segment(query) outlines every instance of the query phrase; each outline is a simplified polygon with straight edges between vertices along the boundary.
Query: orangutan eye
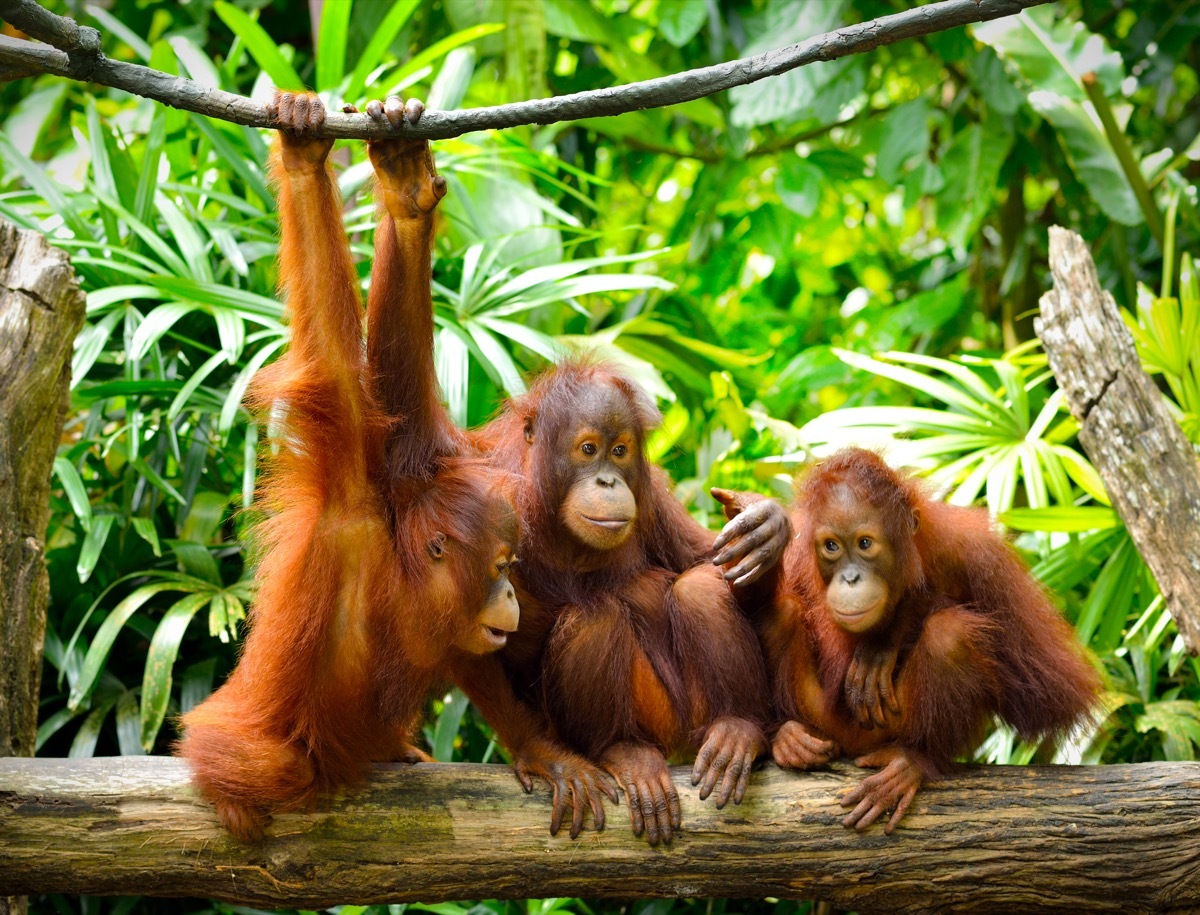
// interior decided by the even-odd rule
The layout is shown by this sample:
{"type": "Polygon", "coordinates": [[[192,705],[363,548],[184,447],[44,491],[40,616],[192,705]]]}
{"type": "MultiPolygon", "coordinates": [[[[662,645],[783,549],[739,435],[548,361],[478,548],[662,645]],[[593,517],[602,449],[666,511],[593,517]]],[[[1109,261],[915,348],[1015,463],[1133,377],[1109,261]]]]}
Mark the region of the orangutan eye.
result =
{"type": "Polygon", "coordinates": [[[858,548],[863,551],[869,550],[873,544],[873,541],[869,538],[863,537],[858,540],[858,548]]]}
{"type": "Polygon", "coordinates": [[[596,454],[597,448],[595,444],[590,442],[582,444],[581,449],[585,455],[591,456],[596,454]]]}
{"type": "Polygon", "coordinates": [[[628,450],[626,445],[622,444],[618,444],[613,448],[612,453],[614,456],[619,458],[625,456],[628,450]]]}
{"type": "Polygon", "coordinates": [[[840,548],[838,542],[832,539],[826,539],[823,545],[826,552],[832,554],[836,553],[840,548]]]}

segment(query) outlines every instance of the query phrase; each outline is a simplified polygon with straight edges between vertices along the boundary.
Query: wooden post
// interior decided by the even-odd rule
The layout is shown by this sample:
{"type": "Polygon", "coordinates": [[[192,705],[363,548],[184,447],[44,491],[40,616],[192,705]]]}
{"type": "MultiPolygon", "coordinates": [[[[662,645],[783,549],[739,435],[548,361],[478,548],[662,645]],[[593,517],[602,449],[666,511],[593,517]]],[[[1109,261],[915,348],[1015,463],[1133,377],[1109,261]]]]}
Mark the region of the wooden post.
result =
{"type": "Polygon", "coordinates": [[[0,892],[202,896],[257,906],[319,909],[338,903],[431,902],[472,898],[705,896],[819,898],[858,912],[921,912],[960,909],[982,912],[1085,911],[1155,912],[1200,910],[1200,763],[1158,763],[1095,767],[976,767],[922,790],[905,820],[891,837],[878,824],[861,835],[843,828],[836,796],[865,774],[844,763],[827,772],[793,773],[768,765],[755,773],[744,803],[719,811],[690,785],[690,768],[672,770],[683,804],[683,829],[671,846],[654,849],[632,835],[624,809],[611,808],[606,831],[550,837],[548,791],[525,795],[507,766],[457,765],[378,766],[367,784],[313,813],[278,815],[261,845],[241,845],[223,831],[213,809],[193,794],[184,762],[158,756],[88,760],[0,760],[0,892]]]}
{"type": "Polygon", "coordinates": [[[1103,479],[1108,492],[1140,552],[1154,574],[1160,590],[1190,653],[1200,653],[1200,464],[1196,452],[1168,410],[1160,391],[1142,368],[1134,342],[1111,295],[1100,286],[1094,262],[1081,236],[1059,227],[1050,228],[1050,263],[1055,288],[1043,296],[1037,328],[1059,386],[1064,390],[1072,415],[1080,422],[1080,441],[1103,479]]]}
{"type": "MultiPolygon", "coordinates": [[[[53,463],[67,408],[73,341],[84,319],[84,299],[65,253],[49,245],[42,236],[0,221],[0,755],[32,756],[34,752],[49,581],[44,563],[44,539],[49,517],[49,490],[53,463]]],[[[25,912],[25,900],[0,897],[0,915],[25,912]]]]}

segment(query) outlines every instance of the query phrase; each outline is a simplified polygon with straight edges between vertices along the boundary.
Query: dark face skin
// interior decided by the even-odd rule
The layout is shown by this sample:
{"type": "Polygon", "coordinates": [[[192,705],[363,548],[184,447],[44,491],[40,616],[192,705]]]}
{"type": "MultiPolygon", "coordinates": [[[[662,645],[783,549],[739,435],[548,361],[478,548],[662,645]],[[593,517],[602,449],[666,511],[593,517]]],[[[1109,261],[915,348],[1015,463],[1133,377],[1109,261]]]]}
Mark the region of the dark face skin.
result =
{"type": "Polygon", "coordinates": [[[640,466],[639,434],[626,399],[614,388],[605,386],[590,389],[577,405],[578,420],[565,429],[554,444],[560,476],[568,488],[561,504],[559,516],[568,533],[582,545],[599,550],[611,550],[624,544],[634,532],[637,515],[636,493],[640,466]]]}
{"type": "Polygon", "coordinates": [[[830,493],[819,522],[814,528],[814,548],[822,577],[827,586],[826,601],[836,625],[848,632],[856,634],[868,633],[887,625],[899,595],[895,593],[896,559],[879,510],[857,497],[846,486],[837,486],[830,493]]]}
{"type": "MultiPolygon", "coordinates": [[[[516,561],[515,552],[518,539],[518,519],[508,500],[497,496],[491,512],[494,522],[490,527],[491,533],[488,540],[469,555],[462,555],[459,564],[467,567],[457,573],[476,580],[486,578],[490,583],[480,611],[474,622],[455,641],[455,647],[472,654],[487,654],[504,647],[509,634],[519,627],[519,607],[509,576],[511,568],[516,561]]],[[[440,541],[436,539],[430,543],[430,555],[435,564],[444,565],[449,557],[444,536],[440,541]]]]}

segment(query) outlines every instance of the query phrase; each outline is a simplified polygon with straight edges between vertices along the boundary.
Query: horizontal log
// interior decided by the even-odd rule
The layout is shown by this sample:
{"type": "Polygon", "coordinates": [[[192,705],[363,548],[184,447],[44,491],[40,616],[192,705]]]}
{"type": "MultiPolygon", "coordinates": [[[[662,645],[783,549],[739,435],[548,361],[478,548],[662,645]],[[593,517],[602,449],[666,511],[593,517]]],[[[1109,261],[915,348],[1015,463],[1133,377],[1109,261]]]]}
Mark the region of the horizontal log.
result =
{"type": "Polygon", "coordinates": [[[673,770],[683,801],[684,829],[671,846],[652,849],[631,835],[624,812],[613,808],[608,829],[575,839],[549,836],[547,792],[526,796],[506,767],[473,765],[380,766],[366,786],[331,801],[315,813],[278,815],[261,846],[240,845],[223,832],[212,809],[193,794],[182,762],[165,757],[88,760],[0,759],[0,894],[68,893],[211,897],[251,905],[319,908],[338,903],[374,903],[482,898],[706,896],[820,898],[859,912],[1120,910],[1124,912],[1195,911],[1200,905],[1200,764],[1162,763],[1100,767],[975,767],[923,790],[900,828],[889,837],[877,825],[861,835],[842,829],[836,795],[861,777],[860,771],[840,763],[832,771],[798,774],[767,766],[755,774],[744,804],[717,811],[712,800],[700,802],[684,768],[673,770]]]}

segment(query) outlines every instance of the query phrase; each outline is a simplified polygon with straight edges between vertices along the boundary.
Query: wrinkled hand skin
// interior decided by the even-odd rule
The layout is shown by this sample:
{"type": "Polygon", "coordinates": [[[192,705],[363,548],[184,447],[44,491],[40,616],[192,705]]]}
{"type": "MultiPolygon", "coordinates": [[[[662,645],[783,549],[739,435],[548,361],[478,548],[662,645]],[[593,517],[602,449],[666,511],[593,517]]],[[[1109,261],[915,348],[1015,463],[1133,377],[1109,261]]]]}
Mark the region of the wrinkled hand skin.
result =
{"type": "Polygon", "coordinates": [[[780,767],[793,769],[808,770],[825,766],[841,754],[841,749],[834,741],[823,738],[808,729],[801,723],[793,720],[785,722],[780,728],[772,743],[771,749],[774,762],[780,767]]]}
{"type": "Polygon", "coordinates": [[[754,761],[767,748],[766,740],[760,728],[752,722],[745,719],[729,717],[717,719],[709,728],[695,762],[692,774],[692,785],[700,784],[699,799],[706,800],[720,781],[715,806],[720,810],[732,798],[735,804],[740,804],[747,788],[754,761]]]}
{"type": "Polygon", "coordinates": [[[277,91],[275,97],[268,107],[268,112],[277,122],[279,126],[283,165],[287,171],[314,170],[323,167],[333,144],[333,138],[314,137],[314,132],[320,129],[325,120],[326,110],[323,102],[317,95],[309,93],[294,93],[277,91]]]}
{"type": "Polygon", "coordinates": [[[888,748],[857,758],[854,763],[861,768],[880,768],[880,771],[868,777],[840,799],[841,806],[854,808],[843,820],[843,826],[862,832],[889,810],[894,810],[884,830],[886,834],[891,834],[910,806],[924,778],[921,766],[902,749],[888,748]]]}
{"type": "Polygon", "coordinates": [[[603,831],[605,824],[604,796],[619,804],[619,794],[611,779],[602,769],[573,754],[564,751],[554,752],[545,747],[531,746],[514,755],[513,769],[526,794],[533,791],[533,777],[541,778],[550,785],[552,792],[552,814],[550,828],[551,835],[556,835],[561,827],[567,803],[571,805],[572,815],[569,836],[576,839],[583,829],[585,810],[591,808],[594,830],[603,831]]]}
{"type": "Polygon", "coordinates": [[[775,501],[760,495],[713,488],[710,494],[723,505],[728,522],[714,543],[714,564],[724,567],[723,577],[735,587],[744,587],[757,581],[778,563],[792,536],[790,521],[784,508],[775,501]]]}
{"type": "Polygon", "coordinates": [[[899,722],[901,708],[895,693],[893,680],[899,649],[891,645],[874,645],[861,640],[854,651],[844,684],[845,701],[850,711],[864,729],[883,728],[899,722]]]}
{"type": "Polygon", "coordinates": [[[604,754],[603,765],[625,791],[634,835],[645,835],[650,845],[655,848],[660,841],[669,845],[681,825],[681,808],[678,793],[673,784],[665,757],[657,748],[643,744],[626,742],[612,745],[604,754]]]}
{"type": "MultiPolygon", "coordinates": [[[[447,191],[445,178],[438,176],[428,141],[387,138],[368,142],[370,157],[386,198],[386,207],[393,217],[406,215],[413,220],[430,215],[447,191]]],[[[406,103],[396,97],[390,97],[384,102],[373,100],[367,104],[367,114],[379,123],[386,123],[395,128],[404,123],[416,124],[425,110],[423,102],[412,98],[406,103]]]]}

